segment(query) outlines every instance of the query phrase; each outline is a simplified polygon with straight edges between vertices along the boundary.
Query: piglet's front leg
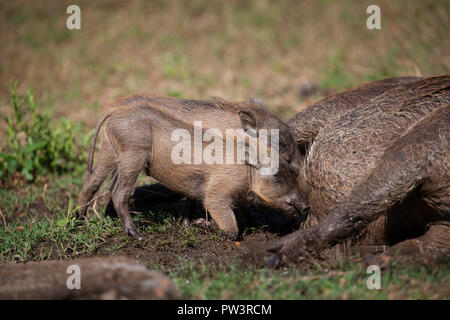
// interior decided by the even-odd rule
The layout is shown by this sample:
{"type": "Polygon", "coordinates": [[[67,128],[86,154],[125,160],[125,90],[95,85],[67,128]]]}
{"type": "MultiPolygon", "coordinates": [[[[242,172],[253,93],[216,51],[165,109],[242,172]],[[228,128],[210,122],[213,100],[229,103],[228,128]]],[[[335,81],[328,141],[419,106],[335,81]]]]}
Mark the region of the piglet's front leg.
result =
{"type": "Polygon", "coordinates": [[[211,193],[211,196],[205,197],[204,204],[206,209],[214,220],[220,230],[225,233],[230,240],[236,240],[239,234],[238,226],[232,207],[233,203],[231,197],[226,195],[222,196],[216,196],[221,193],[211,193]]]}

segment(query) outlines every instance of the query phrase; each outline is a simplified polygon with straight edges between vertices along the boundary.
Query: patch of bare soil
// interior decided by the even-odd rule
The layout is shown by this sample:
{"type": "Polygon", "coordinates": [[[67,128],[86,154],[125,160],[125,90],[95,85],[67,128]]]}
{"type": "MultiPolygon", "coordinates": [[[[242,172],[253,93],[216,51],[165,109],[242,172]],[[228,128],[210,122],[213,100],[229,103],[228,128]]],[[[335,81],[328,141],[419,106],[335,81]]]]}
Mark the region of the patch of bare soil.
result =
{"type": "MultiPolygon", "coordinates": [[[[133,199],[134,203],[133,211],[143,213],[140,226],[145,238],[142,242],[121,235],[110,238],[107,242],[96,250],[95,255],[124,255],[132,257],[148,264],[154,264],[164,267],[175,267],[184,261],[195,262],[201,261],[210,267],[218,267],[225,266],[235,263],[242,266],[246,266],[264,262],[261,255],[265,255],[265,248],[273,240],[297,229],[302,217],[288,217],[279,212],[264,208],[252,207],[249,213],[246,226],[240,226],[241,235],[238,241],[231,241],[223,235],[191,226],[185,229],[178,223],[167,224],[148,214],[149,210],[155,213],[160,212],[178,218],[184,205],[185,200],[182,195],[176,193],[158,184],[136,188],[133,199]],[[143,225],[149,225],[143,229],[143,225]],[[162,233],[160,228],[164,228],[162,233]]],[[[192,220],[205,216],[205,209],[199,204],[192,220]]],[[[115,217],[117,216],[111,201],[107,206],[106,214],[115,217]]]]}
{"type": "Polygon", "coordinates": [[[144,233],[144,235],[151,238],[150,245],[148,241],[145,246],[135,245],[128,245],[123,246],[123,238],[113,238],[109,244],[105,244],[104,248],[99,248],[96,254],[108,254],[106,248],[110,248],[115,246],[122,247],[114,251],[113,255],[124,255],[135,258],[149,265],[157,265],[162,268],[172,268],[180,265],[184,261],[198,263],[202,262],[209,267],[213,268],[217,268],[230,265],[236,263],[240,266],[250,265],[254,262],[246,258],[255,251],[263,252],[265,247],[271,239],[276,238],[271,234],[262,232],[245,236],[240,242],[236,243],[224,238],[217,240],[211,239],[212,236],[199,234],[195,245],[190,246],[186,246],[183,241],[184,240],[173,234],[160,235],[152,235],[144,233]],[[157,244],[158,242],[165,243],[164,247],[157,244]]]}

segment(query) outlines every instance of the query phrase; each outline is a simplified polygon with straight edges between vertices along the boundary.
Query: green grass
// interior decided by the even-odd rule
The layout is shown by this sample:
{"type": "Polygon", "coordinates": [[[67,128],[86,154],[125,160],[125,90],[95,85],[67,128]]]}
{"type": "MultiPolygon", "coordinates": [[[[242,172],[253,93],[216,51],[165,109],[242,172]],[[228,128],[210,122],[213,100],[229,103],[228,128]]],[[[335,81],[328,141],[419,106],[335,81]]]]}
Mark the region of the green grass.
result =
{"type": "MultiPolygon", "coordinates": [[[[0,261],[9,262],[22,262],[51,259],[53,258],[62,259],[72,258],[86,254],[90,255],[100,253],[96,251],[101,244],[108,244],[103,252],[110,253],[125,246],[143,249],[152,247],[161,250],[174,250],[179,251],[184,250],[188,247],[192,247],[198,243],[198,235],[202,230],[195,228],[186,229],[179,226],[175,218],[170,215],[148,213],[134,217],[134,221],[140,232],[146,235],[146,239],[140,242],[124,234],[120,220],[107,217],[98,217],[94,214],[85,222],[77,221],[73,215],[74,209],[71,199],[66,210],[59,209],[53,215],[46,217],[30,214],[27,220],[10,222],[7,227],[0,226],[0,261]],[[154,236],[164,235],[175,233],[177,239],[175,247],[170,245],[174,242],[167,239],[159,239],[155,241],[154,236]],[[112,237],[116,237],[113,241],[112,237]]],[[[218,237],[216,234],[211,237],[218,237]]]]}
{"type": "Polygon", "coordinates": [[[67,205],[69,198],[76,199],[82,183],[84,174],[80,173],[74,176],[66,175],[61,176],[53,175],[48,175],[44,177],[39,177],[34,183],[30,183],[20,180],[18,188],[0,188],[0,209],[7,219],[28,219],[30,215],[45,215],[41,207],[44,206],[53,212],[63,211],[67,205]]]}
{"type": "Polygon", "coordinates": [[[82,177],[74,178],[67,175],[59,177],[54,176],[48,183],[45,205],[49,208],[49,213],[43,216],[42,211],[33,209],[33,205],[41,198],[45,184],[40,183],[24,185],[23,196],[15,197],[14,190],[0,189],[0,200],[2,211],[8,217],[12,216],[11,210],[27,212],[26,214],[8,222],[7,227],[0,225],[0,262],[12,263],[59,259],[69,259],[82,256],[123,255],[138,257],[144,263],[155,269],[162,271],[172,278],[185,297],[191,299],[447,299],[450,285],[449,257],[432,266],[418,262],[407,265],[392,265],[381,271],[381,290],[368,290],[366,284],[368,276],[364,265],[353,260],[330,265],[327,271],[324,267],[305,272],[294,266],[289,266],[280,270],[272,270],[249,265],[245,267],[236,263],[222,264],[220,258],[214,264],[206,263],[200,258],[190,258],[186,260],[186,253],[209,239],[213,239],[218,247],[226,240],[222,236],[215,234],[205,235],[205,231],[197,228],[183,228],[172,214],[161,212],[147,212],[134,216],[134,221],[140,232],[144,234],[145,239],[139,242],[124,234],[120,220],[107,217],[99,219],[92,211],[88,221],[82,222],[76,221],[72,214],[75,208],[72,200],[80,186],[82,177]],[[153,255],[162,253],[175,255],[179,261],[166,266],[154,260],[153,255]]]}
{"type": "Polygon", "coordinates": [[[179,91],[171,89],[167,89],[166,91],[166,95],[177,98],[183,98],[183,94],[179,91]]]}
{"type": "Polygon", "coordinates": [[[90,209],[89,220],[82,222],[76,220],[74,214],[76,208],[72,199],[76,199],[78,192],[81,188],[82,176],[72,177],[66,175],[59,177],[55,176],[49,177],[49,181],[23,185],[19,196],[16,189],[1,188],[0,193],[1,213],[8,222],[6,227],[0,223],[0,262],[24,262],[51,259],[63,259],[72,258],[82,255],[110,254],[124,247],[136,248],[142,250],[158,250],[172,252],[177,254],[197,245],[202,241],[210,239],[217,241],[223,240],[222,236],[212,233],[205,235],[205,231],[198,228],[183,228],[172,213],[146,211],[142,213],[136,213],[133,218],[138,230],[145,235],[144,241],[137,241],[133,238],[125,235],[119,219],[104,217],[103,210],[100,205],[97,212],[98,216],[90,209]],[[101,250],[97,251],[101,245],[105,245],[101,250]]]}
{"type": "Polygon", "coordinates": [[[14,222],[9,224],[8,228],[0,227],[0,260],[8,262],[23,262],[32,260],[63,259],[71,258],[85,254],[93,254],[100,244],[104,243],[108,237],[123,233],[119,221],[108,218],[100,219],[93,217],[86,223],[75,220],[74,216],[70,214],[71,210],[69,205],[67,212],[60,212],[50,218],[43,219],[36,216],[30,218],[24,222],[14,222]]]}
{"type": "Polygon", "coordinates": [[[350,88],[355,85],[354,84],[352,76],[347,73],[343,66],[343,61],[342,52],[336,49],[334,53],[328,62],[327,66],[324,70],[325,76],[319,85],[324,89],[330,88],[339,91],[350,88]]]}
{"type": "Polygon", "coordinates": [[[444,268],[431,268],[418,264],[413,264],[406,267],[393,266],[387,270],[381,270],[381,288],[377,290],[368,290],[367,285],[367,279],[370,275],[362,264],[349,264],[326,272],[318,270],[305,273],[294,270],[277,271],[265,269],[239,269],[235,265],[217,270],[211,270],[203,264],[185,263],[181,269],[171,270],[168,273],[182,291],[185,297],[196,299],[437,299],[448,298],[446,290],[439,290],[450,286],[450,279],[448,269],[444,268]]]}

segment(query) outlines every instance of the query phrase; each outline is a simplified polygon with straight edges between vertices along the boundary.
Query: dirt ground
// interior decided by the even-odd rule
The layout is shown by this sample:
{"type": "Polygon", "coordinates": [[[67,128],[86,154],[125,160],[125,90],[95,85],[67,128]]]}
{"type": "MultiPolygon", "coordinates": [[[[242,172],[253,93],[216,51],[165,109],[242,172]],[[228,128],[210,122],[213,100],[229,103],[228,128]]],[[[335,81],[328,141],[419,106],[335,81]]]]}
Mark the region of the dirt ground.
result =
{"type": "MultiPolygon", "coordinates": [[[[200,261],[211,268],[219,268],[233,264],[243,268],[254,267],[258,268],[266,267],[266,259],[270,257],[266,249],[271,242],[298,229],[305,216],[292,217],[265,207],[251,207],[247,215],[246,225],[240,225],[241,233],[237,241],[232,241],[222,234],[195,226],[190,226],[186,228],[181,226],[181,213],[186,201],[184,197],[157,183],[150,185],[143,185],[135,189],[133,198],[134,206],[131,211],[142,218],[137,221],[138,228],[147,225],[161,226],[168,219],[173,222],[168,228],[164,229],[164,233],[144,232],[145,240],[141,243],[128,236],[126,241],[127,245],[123,246],[124,239],[123,235],[111,237],[108,242],[96,248],[95,255],[110,255],[112,249],[115,255],[124,255],[134,257],[144,263],[170,269],[179,266],[183,260],[196,263],[200,261]],[[181,236],[184,232],[191,233],[195,240],[186,242],[186,237],[181,236]]],[[[328,266],[338,263],[342,260],[360,262],[362,258],[368,258],[387,249],[387,246],[354,246],[340,245],[322,253],[320,260],[309,261],[291,264],[290,267],[305,271],[316,268],[321,265],[328,266]]],[[[118,220],[113,204],[106,195],[103,201],[99,201],[99,205],[106,205],[105,215],[118,220]]],[[[199,202],[192,220],[200,218],[211,219],[199,202]]]]}
{"type": "MultiPolygon", "coordinates": [[[[290,217],[271,209],[253,207],[248,214],[247,225],[240,227],[242,233],[237,241],[231,241],[224,235],[220,234],[194,226],[188,227],[187,231],[195,234],[195,242],[186,244],[186,239],[180,236],[180,230],[185,229],[178,223],[174,223],[162,234],[149,233],[144,235],[146,239],[143,246],[132,247],[128,246],[114,251],[118,255],[122,254],[135,257],[143,262],[171,268],[180,265],[180,260],[201,261],[211,267],[220,267],[236,263],[243,265],[257,263],[261,265],[264,261],[259,255],[264,255],[266,246],[276,238],[298,229],[302,217],[290,217]]],[[[181,212],[186,200],[182,196],[158,184],[140,186],[135,190],[133,211],[144,217],[137,223],[144,224],[156,224],[161,223],[157,216],[150,216],[145,213],[152,212],[159,213],[174,220],[179,221],[181,212]]],[[[98,248],[97,253],[101,254],[105,249],[119,245],[123,241],[123,237],[116,237],[109,240],[107,244],[98,248]]],[[[206,217],[206,212],[200,203],[192,220],[206,217]]],[[[108,202],[105,214],[117,218],[112,202],[108,202]]]]}

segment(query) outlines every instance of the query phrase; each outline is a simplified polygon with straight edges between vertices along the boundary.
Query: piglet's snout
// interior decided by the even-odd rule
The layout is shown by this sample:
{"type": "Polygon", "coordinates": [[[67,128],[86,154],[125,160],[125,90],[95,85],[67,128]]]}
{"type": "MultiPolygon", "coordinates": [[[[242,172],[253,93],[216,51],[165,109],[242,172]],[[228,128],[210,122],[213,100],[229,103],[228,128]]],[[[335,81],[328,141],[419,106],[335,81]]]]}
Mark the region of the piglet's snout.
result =
{"type": "Polygon", "coordinates": [[[305,200],[301,199],[294,193],[286,197],[285,202],[290,206],[294,208],[297,213],[306,213],[306,212],[309,208],[309,206],[307,202],[305,200]]]}

